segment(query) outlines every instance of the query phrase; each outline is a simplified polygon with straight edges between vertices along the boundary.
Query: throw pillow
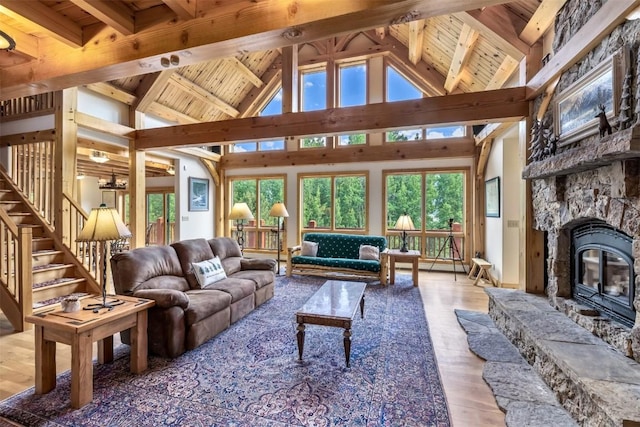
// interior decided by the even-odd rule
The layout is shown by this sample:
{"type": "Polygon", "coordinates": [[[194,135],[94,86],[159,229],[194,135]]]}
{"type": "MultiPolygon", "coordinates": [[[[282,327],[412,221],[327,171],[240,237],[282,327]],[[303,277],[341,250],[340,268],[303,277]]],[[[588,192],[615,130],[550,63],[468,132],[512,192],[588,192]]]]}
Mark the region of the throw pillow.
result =
{"type": "Polygon", "coordinates": [[[221,262],[220,258],[217,256],[213,258],[205,261],[196,263],[192,263],[192,267],[200,287],[203,288],[211,284],[226,278],[227,277],[221,262]]]}
{"type": "Polygon", "coordinates": [[[316,257],[318,250],[318,243],[314,242],[307,241],[303,241],[302,244],[301,255],[303,256],[316,257]]]}
{"type": "Polygon", "coordinates": [[[375,246],[367,245],[361,245],[359,251],[359,259],[362,260],[378,260],[379,258],[379,248],[375,246]]]}

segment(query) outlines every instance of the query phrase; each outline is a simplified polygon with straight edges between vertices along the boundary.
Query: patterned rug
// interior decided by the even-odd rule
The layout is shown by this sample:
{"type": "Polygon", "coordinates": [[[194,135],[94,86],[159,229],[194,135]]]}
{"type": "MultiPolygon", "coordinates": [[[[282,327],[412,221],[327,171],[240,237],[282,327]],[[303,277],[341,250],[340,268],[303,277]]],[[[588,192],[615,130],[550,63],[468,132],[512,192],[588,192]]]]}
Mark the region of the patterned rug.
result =
{"type": "Polygon", "coordinates": [[[326,281],[320,278],[297,276],[291,278],[279,277],[276,286],[275,297],[202,346],[173,360],[150,357],[148,370],[142,376],[129,373],[129,347],[123,344],[116,349],[114,363],[94,366],[94,401],[77,411],[70,407],[70,372],[57,376],[57,388],[45,395],[35,395],[32,388],[0,402],[0,416],[27,426],[373,426],[450,426],[450,417],[441,383],[418,288],[411,286],[411,275],[399,275],[394,286],[367,285],[364,319],[357,316],[352,328],[351,368],[345,366],[342,329],[307,325],[303,361],[298,360],[294,312],[326,281]]]}

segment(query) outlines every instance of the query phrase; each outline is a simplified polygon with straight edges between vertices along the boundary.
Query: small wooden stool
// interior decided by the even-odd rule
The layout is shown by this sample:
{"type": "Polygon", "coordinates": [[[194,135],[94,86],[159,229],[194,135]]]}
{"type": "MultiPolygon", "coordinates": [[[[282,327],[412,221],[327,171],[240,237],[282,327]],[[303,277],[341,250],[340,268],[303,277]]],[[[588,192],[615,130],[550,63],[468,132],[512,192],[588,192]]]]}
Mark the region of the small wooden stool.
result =
{"type": "Polygon", "coordinates": [[[494,283],[488,271],[492,268],[492,264],[485,260],[481,258],[472,258],[472,267],[469,273],[469,278],[474,279],[474,275],[477,271],[477,275],[473,284],[475,286],[477,286],[480,279],[487,280],[493,287],[494,283]]]}

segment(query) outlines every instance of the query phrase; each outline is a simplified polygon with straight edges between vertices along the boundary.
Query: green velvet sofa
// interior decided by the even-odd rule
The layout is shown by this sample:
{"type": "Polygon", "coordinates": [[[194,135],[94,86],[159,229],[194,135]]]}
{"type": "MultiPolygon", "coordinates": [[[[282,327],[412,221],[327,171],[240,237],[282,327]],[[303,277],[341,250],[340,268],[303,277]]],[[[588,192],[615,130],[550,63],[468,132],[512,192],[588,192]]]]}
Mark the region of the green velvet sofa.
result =
{"type": "Polygon", "coordinates": [[[293,274],[317,275],[338,278],[377,278],[382,285],[386,285],[388,272],[387,242],[385,237],[381,236],[344,234],[334,233],[308,233],[303,236],[303,241],[314,242],[318,244],[316,256],[309,256],[301,255],[302,244],[288,248],[286,274],[289,278],[293,274]],[[375,260],[360,259],[360,245],[368,245],[378,247],[380,254],[379,259],[375,260]]]}

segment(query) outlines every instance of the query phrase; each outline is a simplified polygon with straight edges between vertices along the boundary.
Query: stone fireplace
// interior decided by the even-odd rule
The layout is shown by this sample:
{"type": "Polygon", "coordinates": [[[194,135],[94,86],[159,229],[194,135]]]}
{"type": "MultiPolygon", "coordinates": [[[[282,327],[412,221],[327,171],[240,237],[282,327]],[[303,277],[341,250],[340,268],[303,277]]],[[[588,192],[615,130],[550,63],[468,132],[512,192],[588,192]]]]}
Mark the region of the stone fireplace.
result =
{"type": "Polygon", "coordinates": [[[565,313],[572,319],[628,356],[640,362],[640,325],[638,311],[640,307],[640,293],[638,289],[640,260],[640,160],[627,158],[632,155],[640,156],[640,127],[636,126],[608,137],[603,141],[596,137],[550,159],[532,164],[525,169],[525,175],[532,179],[533,209],[537,228],[546,232],[546,240],[548,252],[546,293],[552,306],[565,313]]]}
{"type": "MultiPolygon", "coordinates": [[[[593,70],[613,57],[624,58],[620,66],[619,82],[624,79],[623,89],[614,90],[614,103],[625,109],[626,118],[621,114],[609,118],[613,131],[612,135],[599,136],[597,119],[577,136],[553,141],[553,147],[533,158],[523,171],[523,177],[531,182],[534,228],[545,232],[547,255],[545,292],[551,305],[629,357],[640,362],[640,110],[640,89],[640,20],[628,20],[617,27],[580,61],[562,74],[551,100],[552,105],[593,70]]],[[[557,52],[590,17],[601,7],[601,3],[569,0],[557,16],[553,49],[557,52]]],[[[549,104],[539,97],[534,104],[534,114],[542,118],[537,125],[544,129],[549,140],[559,113],[552,108],[540,114],[540,106],[549,104]]]]}

